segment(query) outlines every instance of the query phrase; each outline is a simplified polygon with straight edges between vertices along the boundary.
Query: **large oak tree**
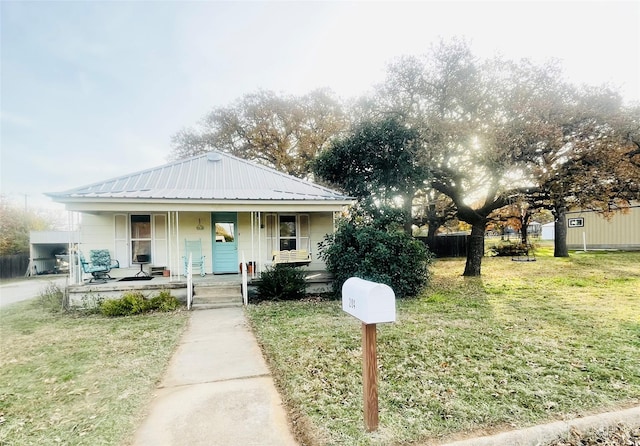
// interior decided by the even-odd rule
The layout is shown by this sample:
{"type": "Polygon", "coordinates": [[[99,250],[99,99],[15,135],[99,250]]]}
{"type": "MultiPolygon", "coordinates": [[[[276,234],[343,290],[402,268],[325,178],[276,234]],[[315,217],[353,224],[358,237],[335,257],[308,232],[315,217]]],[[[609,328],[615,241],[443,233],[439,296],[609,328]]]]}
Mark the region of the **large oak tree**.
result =
{"type": "Polygon", "coordinates": [[[625,107],[619,95],[607,87],[593,88],[579,88],[562,82],[559,70],[554,66],[537,67],[530,64],[522,64],[516,68],[520,85],[516,100],[519,105],[516,119],[521,137],[516,149],[528,165],[525,175],[535,186],[524,198],[532,209],[544,208],[551,211],[555,219],[555,244],[554,255],[560,257],[568,256],[566,212],[572,209],[591,209],[608,216],[629,206],[631,202],[639,197],[638,182],[640,178],[639,157],[633,142],[634,135],[638,134],[638,114],[636,109],[625,107]]]}
{"type": "Polygon", "coordinates": [[[502,61],[479,61],[464,42],[438,45],[426,58],[404,58],[389,67],[388,78],[379,91],[381,104],[400,113],[420,132],[423,143],[421,154],[423,164],[429,171],[432,187],[452,199],[457,211],[457,218],[472,226],[464,276],[480,276],[484,245],[485,230],[491,213],[509,203],[509,197],[520,193],[530,185],[520,179],[524,164],[512,150],[516,136],[509,121],[513,85],[502,61]]]}
{"type": "Polygon", "coordinates": [[[349,124],[341,103],[327,90],[317,90],[302,96],[280,95],[270,91],[260,91],[243,96],[231,105],[214,109],[204,117],[198,128],[184,129],[175,134],[172,140],[172,156],[177,159],[192,156],[212,150],[220,150],[241,158],[256,161],[291,175],[302,178],[309,176],[310,163],[321,149],[327,146],[329,140],[344,131],[349,124]]]}
{"type": "Polygon", "coordinates": [[[486,226],[493,212],[524,197],[530,198],[530,208],[546,205],[556,216],[557,232],[556,255],[566,255],[566,244],[564,215],[568,208],[602,202],[628,201],[634,193],[621,193],[624,188],[634,190],[634,149],[630,135],[637,134],[633,112],[624,111],[617,96],[609,91],[579,89],[563,81],[559,67],[553,63],[538,66],[526,61],[515,62],[498,59],[482,61],[474,57],[466,42],[455,42],[437,45],[426,57],[404,57],[390,65],[386,81],[380,86],[375,104],[382,109],[393,110],[419,131],[422,139],[422,164],[428,168],[433,188],[451,198],[457,210],[457,218],[472,226],[464,276],[480,276],[486,226]]]}

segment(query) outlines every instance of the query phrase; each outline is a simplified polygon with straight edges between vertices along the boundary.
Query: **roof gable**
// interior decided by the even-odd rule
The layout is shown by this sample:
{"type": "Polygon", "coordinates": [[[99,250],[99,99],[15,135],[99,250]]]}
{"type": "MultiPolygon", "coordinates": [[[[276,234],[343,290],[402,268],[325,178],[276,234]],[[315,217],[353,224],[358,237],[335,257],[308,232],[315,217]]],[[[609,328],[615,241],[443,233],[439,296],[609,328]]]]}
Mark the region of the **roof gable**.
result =
{"type": "Polygon", "coordinates": [[[164,165],[61,192],[47,194],[58,201],[87,198],[96,199],[128,199],[231,200],[305,200],[336,201],[351,200],[349,197],[338,192],[283,173],[271,168],[224,153],[216,151],[186,159],[178,160],[164,165]]]}

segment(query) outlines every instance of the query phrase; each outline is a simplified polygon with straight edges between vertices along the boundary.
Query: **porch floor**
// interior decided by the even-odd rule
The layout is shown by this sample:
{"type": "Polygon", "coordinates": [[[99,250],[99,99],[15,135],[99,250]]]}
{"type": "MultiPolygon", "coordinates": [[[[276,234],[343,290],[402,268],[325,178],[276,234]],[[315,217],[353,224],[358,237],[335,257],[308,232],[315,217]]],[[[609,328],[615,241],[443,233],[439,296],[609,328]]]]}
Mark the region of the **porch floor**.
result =
{"type": "MultiPolygon", "coordinates": [[[[186,288],[186,277],[182,275],[178,276],[168,277],[157,275],[150,280],[130,281],[119,281],[119,279],[135,276],[140,271],[138,267],[133,267],[129,268],[117,268],[110,271],[111,280],[90,282],[88,278],[81,284],[77,284],[69,285],[70,289],[90,289],[94,291],[116,291],[136,289],[141,290],[150,289],[173,288],[186,288]]],[[[204,286],[218,284],[240,285],[242,282],[242,276],[239,272],[234,274],[207,274],[203,276],[196,274],[192,276],[193,280],[194,286],[202,285],[204,286]]],[[[307,275],[307,282],[310,284],[331,284],[333,277],[325,271],[306,271],[307,275]]],[[[248,276],[248,281],[249,285],[255,284],[259,279],[259,274],[252,276],[248,276]]]]}

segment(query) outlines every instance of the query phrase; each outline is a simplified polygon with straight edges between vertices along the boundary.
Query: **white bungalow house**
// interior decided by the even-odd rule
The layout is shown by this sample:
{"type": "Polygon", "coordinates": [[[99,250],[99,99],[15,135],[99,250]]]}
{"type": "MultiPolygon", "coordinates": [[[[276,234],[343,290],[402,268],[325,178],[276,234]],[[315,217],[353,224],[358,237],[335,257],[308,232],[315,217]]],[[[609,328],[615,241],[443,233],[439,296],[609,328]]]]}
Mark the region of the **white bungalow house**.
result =
{"type": "Polygon", "coordinates": [[[79,215],[78,248],[87,256],[90,250],[107,249],[113,259],[118,261],[121,268],[137,268],[142,258],[145,267],[167,268],[174,275],[183,274],[186,245],[200,244],[204,258],[203,272],[207,274],[238,273],[243,257],[257,272],[272,264],[274,253],[293,250],[309,253],[310,270],[323,270],[324,264],[318,257],[316,247],[326,234],[333,231],[335,214],[353,202],[351,198],[333,190],[285,174],[276,170],[223,153],[216,151],[61,192],[47,194],[55,201],[64,204],[67,210],[79,215]]]}

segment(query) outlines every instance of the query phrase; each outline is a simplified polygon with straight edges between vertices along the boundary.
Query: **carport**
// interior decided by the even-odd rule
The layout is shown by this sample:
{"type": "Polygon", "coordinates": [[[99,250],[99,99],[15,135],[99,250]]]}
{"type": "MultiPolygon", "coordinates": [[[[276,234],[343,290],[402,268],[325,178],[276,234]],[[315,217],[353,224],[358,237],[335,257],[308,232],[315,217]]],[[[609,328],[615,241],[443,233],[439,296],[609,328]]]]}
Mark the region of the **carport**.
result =
{"type": "Polygon", "coordinates": [[[68,254],[70,250],[74,250],[77,246],[77,233],[70,231],[30,231],[30,252],[29,265],[25,275],[28,276],[33,276],[41,274],[55,274],[68,272],[68,254]]]}

